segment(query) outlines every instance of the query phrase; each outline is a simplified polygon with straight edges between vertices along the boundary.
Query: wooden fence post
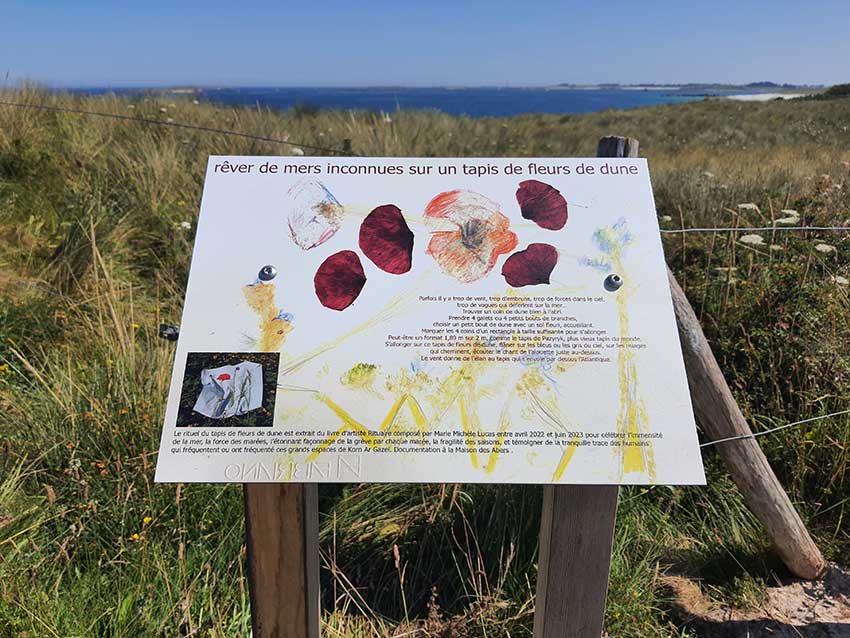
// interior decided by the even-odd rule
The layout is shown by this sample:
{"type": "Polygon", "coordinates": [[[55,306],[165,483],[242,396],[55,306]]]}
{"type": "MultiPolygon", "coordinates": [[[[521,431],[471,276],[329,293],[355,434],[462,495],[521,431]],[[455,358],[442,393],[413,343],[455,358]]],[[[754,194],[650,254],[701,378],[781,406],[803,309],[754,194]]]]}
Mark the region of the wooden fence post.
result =
{"type": "MultiPolygon", "coordinates": [[[[755,439],[749,438],[717,444],[718,451],[749,508],[761,522],[781,559],[792,573],[804,579],[815,579],[823,573],[826,563],[755,439]]],[[[705,337],[697,317],[672,272],[668,270],[668,275],[694,411],[699,424],[712,441],[737,436],[752,436],[752,432],[735,400],[705,337]]]]}
{"type": "Polygon", "coordinates": [[[244,484],[244,495],[248,572],[253,638],[318,638],[320,633],[318,520],[317,484],[284,483],[280,484],[244,484]]]}
{"type": "MultiPolygon", "coordinates": [[[[594,486],[574,485],[548,485],[544,488],[543,507],[541,521],[534,626],[534,638],[599,638],[602,634],[619,488],[615,485],[594,486]]],[[[638,139],[610,136],[599,140],[597,157],[637,157],[639,150],[638,139]]]]}

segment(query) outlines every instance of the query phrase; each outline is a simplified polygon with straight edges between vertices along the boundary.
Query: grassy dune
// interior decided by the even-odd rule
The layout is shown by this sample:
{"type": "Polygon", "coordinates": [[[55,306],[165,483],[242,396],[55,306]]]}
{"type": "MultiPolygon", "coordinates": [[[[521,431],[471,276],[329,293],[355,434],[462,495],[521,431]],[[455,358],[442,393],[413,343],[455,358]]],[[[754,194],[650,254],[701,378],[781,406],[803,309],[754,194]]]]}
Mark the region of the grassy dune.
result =
{"type": "MultiPolygon", "coordinates": [[[[311,150],[199,131],[0,105],[0,638],[31,636],[249,636],[240,486],[154,485],[152,479],[174,345],[157,337],[159,321],[179,321],[207,155],[315,153],[311,150]]],[[[637,137],[650,164],[662,226],[768,226],[794,208],[805,225],[850,225],[850,100],[749,103],[712,101],[583,115],[469,119],[421,111],[390,114],[233,109],[166,99],[75,98],[24,90],[0,92],[0,101],[33,102],[219,128],[338,149],[347,138],[357,154],[411,156],[593,156],[600,135],[621,134],[637,137]]],[[[332,485],[320,487],[325,636],[530,636],[541,489],[532,487],[445,485],[332,485]]],[[[850,233],[761,232],[764,244],[741,243],[740,234],[665,235],[667,258],[686,290],[740,404],[755,430],[828,413],[850,406],[850,233]]],[[[757,604],[765,584],[784,574],[713,450],[707,449],[708,488],[622,489],[606,624],[613,636],[686,635],[681,620],[670,613],[660,574],[694,576],[711,598],[744,606],[757,604]]],[[[850,420],[845,415],[761,438],[763,448],[827,557],[846,563],[850,545],[850,420]]]]}

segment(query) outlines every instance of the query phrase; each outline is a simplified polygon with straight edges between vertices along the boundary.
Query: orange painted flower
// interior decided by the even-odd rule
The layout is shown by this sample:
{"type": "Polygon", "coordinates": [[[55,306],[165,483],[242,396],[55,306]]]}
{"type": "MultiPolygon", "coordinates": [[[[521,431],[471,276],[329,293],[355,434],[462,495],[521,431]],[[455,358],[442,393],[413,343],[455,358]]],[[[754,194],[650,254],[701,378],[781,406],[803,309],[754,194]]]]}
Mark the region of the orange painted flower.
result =
{"type": "Polygon", "coordinates": [[[471,191],[454,190],[438,194],[427,204],[425,211],[425,220],[433,227],[443,228],[454,226],[454,230],[434,230],[426,252],[432,256],[446,273],[465,283],[477,281],[489,273],[493,268],[499,256],[510,252],[516,248],[518,241],[517,237],[509,228],[509,219],[500,212],[498,204],[484,196],[471,191]]]}

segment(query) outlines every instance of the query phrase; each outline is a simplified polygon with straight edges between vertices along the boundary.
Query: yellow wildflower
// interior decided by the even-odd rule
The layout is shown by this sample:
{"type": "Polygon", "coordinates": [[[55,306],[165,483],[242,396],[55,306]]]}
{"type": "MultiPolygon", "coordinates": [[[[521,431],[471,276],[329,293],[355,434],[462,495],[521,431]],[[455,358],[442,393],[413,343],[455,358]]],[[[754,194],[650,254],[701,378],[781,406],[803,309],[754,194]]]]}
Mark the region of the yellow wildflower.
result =
{"type": "Polygon", "coordinates": [[[142,521],[143,527],[147,526],[151,523],[153,519],[149,516],[145,516],[142,521]]]}
{"type": "Polygon", "coordinates": [[[140,325],[136,323],[133,323],[131,326],[133,330],[136,330],[140,328],[140,325]]]}
{"type": "Polygon", "coordinates": [[[119,415],[124,415],[128,414],[128,409],[124,408],[122,408],[118,410],[119,415]]]}
{"type": "Polygon", "coordinates": [[[138,533],[134,533],[127,539],[133,542],[136,542],[140,540],[140,536],[138,533]]]}

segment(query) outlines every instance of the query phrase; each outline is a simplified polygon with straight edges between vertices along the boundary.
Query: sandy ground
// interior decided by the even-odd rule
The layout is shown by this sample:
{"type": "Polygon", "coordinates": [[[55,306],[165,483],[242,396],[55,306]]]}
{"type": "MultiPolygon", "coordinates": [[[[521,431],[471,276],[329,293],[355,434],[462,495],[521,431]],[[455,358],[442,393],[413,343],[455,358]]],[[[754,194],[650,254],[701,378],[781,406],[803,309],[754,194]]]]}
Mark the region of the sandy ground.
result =
{"type": "Polygon", "coordinates": [[[781,638],[850,638],[850,570],[832,564],[823,578],[817,581],[790,580],[781,586],[768,587],[763,607],[756,609],[737,609],[716,605],[703,594],[697,582],[681,576],[665,576],[662,581],[671,593],[673,610],[699,638],[758,638],[762,637],[781,638]]]}
{"type": "Polygon", "coordinates": [[[758,93],[754,94],[743,94],[724,96],[728,99],[743,101],[755,101],[759,102],[764,101],[768,101],[776,99],[789,99],[801,97],[807,94],[799,93],[758,93]]]}

